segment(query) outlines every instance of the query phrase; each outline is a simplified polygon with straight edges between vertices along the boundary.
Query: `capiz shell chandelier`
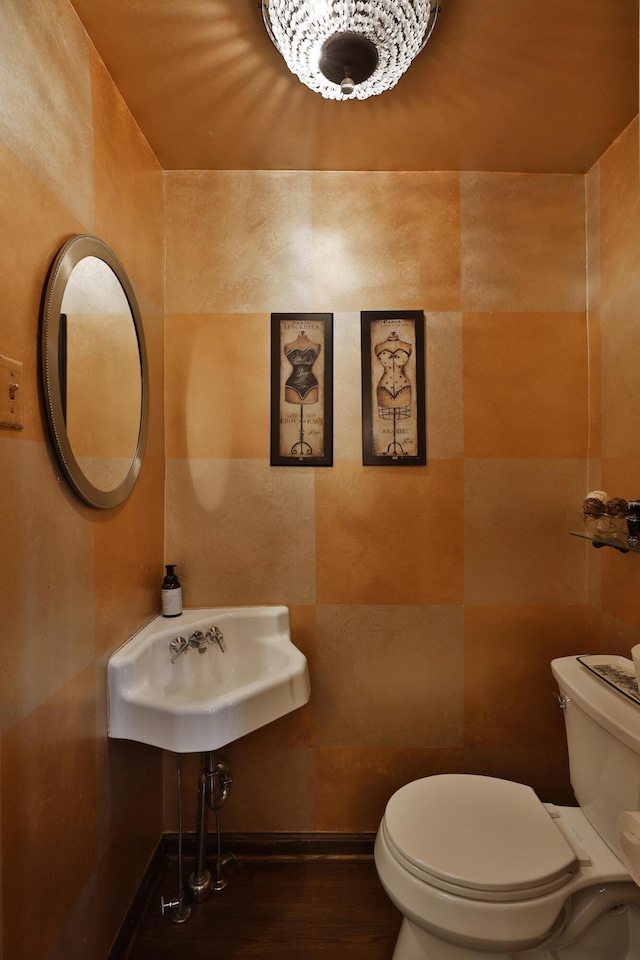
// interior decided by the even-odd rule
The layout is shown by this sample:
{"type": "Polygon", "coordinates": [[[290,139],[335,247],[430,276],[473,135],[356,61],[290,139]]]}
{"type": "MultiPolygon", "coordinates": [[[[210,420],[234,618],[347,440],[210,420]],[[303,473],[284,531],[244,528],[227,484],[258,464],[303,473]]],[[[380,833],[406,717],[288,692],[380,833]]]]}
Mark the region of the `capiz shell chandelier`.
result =
{"type": "Polygon", "coordinates": [[[365,99],[392,89],[430,39],[439,11],[438,3],[431,0],[262,0],[263,17],[269,35],[290,69],[306,86],[328,99],[365,99]]]}

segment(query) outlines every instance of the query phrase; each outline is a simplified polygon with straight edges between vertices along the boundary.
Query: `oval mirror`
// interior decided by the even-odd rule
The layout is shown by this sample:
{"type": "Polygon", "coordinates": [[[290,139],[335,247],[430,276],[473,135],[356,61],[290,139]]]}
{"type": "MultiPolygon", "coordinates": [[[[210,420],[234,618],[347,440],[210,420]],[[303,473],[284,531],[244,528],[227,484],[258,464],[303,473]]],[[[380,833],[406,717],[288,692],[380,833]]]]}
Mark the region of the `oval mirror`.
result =
{"type": "Polygon", "coordinates": [[[134,292],[125,270],[115,254],[104,242],[93,236],[80,235],[72,238],[59,251],[52,265],[46,286],[42,312],[42,368],[45,402],[55,450],[62,469],[75,492],[90,506],[105,509],[120,505],[131,492],[140,472],[148,428],[148,370],[142,322],[134,292]]]}

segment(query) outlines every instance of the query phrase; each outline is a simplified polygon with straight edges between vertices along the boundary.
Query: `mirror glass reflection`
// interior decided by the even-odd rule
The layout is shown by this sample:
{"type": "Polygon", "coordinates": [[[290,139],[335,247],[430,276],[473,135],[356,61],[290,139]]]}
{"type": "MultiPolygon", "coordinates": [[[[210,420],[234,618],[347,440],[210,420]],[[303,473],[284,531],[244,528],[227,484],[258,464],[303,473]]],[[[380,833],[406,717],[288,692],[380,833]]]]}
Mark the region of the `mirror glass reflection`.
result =
{"type": "Polygon", "coordinates": [[[62,355],[66,370],[63,404],[68,439],[75,458],[87,479],[99,489],[107,491],[119,486],[128,474],[137,447],[141,413],[142,389],[137,336],[128,300],[116,275],[104,261],[94,256],[87,256],[73,268],[65,288],[61,309],[64,318],[62,355]]]}

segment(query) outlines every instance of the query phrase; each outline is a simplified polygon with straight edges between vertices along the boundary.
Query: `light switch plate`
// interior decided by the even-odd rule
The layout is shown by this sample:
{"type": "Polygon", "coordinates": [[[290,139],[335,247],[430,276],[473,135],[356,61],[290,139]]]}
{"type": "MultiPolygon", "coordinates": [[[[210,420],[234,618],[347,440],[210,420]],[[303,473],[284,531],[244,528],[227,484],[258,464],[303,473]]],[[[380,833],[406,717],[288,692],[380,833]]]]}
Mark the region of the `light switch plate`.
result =
{"type": "Polygon", "coordinates": [[[0,426],[9,427],[15,429],[23,429],[22,398],[23,363],[0,354],[0,426]]]}

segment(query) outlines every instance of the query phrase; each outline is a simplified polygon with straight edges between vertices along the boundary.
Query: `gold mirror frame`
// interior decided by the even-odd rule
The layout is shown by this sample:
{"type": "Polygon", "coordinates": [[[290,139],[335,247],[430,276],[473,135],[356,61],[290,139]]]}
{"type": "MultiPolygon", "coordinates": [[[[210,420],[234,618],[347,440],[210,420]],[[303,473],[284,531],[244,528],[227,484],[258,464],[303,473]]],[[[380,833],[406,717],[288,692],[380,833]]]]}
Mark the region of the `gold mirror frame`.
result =
{"type": "Polygon", "coordinates": [[[72,488],[83,501],[94,508],[109,509],[121,505],[131,493],[140,473],[148,434],[149,404],[148,367],[142,320],[134,292],[126,271],[114,252],[101,239],[88,235],[77,235],[65,243],[56,255],[48,275],[42,307],[41,328],[41,365],[45,404],[54,448],[61,467],[72,488]],[[128,470],[122,482],[112,489],[104,490],[97,487],[86,476],[75,455],[68,437],[61,384],[59,347],[61,324],[61,308],[66,287],[74,267],[86,257],[94,257],[102,261],[113,271],[121,286],[129,306],[137,340],[140,365],[141,387],[141,407],[137,445],[128,470]]]}

